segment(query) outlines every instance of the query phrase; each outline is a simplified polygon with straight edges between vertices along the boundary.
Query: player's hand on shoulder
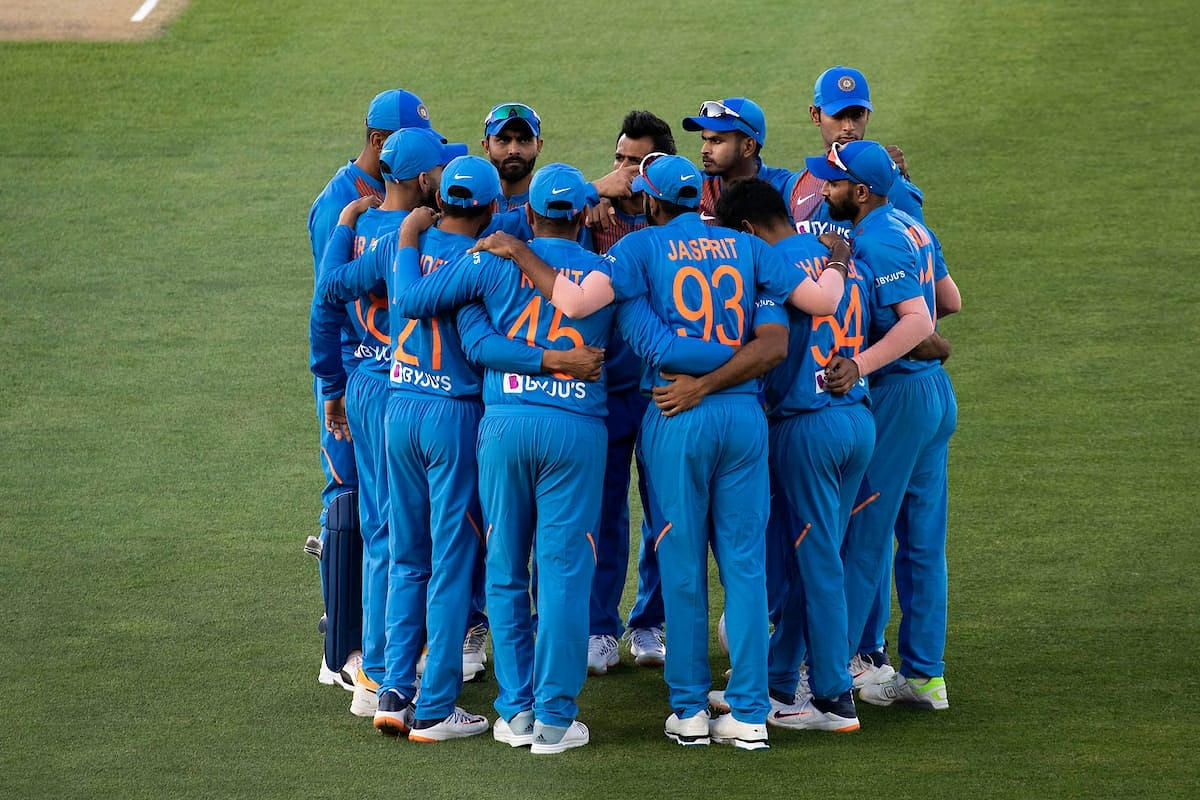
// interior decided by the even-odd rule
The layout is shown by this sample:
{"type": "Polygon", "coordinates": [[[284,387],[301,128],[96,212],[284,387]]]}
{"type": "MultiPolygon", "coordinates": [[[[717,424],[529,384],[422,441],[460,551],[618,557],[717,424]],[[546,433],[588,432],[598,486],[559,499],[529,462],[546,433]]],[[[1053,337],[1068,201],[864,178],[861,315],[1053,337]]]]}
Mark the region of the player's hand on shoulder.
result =
{"type": "Polygon", "coordinates": [[[338,224],[354,227],[359,216],[368,209],[377,207],[381,204],[381,200],[375,195],[368,195],[358,198],[347,204],[342,210],[339,215],[338,224]]]}
{"type": "Polygon", "coordinates": [[[525,243],[516,237],[503,231],[497,231],[479,240],[467,251],[472,253],[485,252],[491,253],[500,257],[514,260],[519,252],[526,247],[525,243]]]}
{"type": "Polygon", "coordinates": [[[885,148],[900,172],[906,178],[908,178],[908,170],[904,154],[900,147],[893,145],[886,145],[885,148]]]}
{"type": "Polygon", "coordinates": [[[843,261],[851,256],[851,248],[848,241],[837,233],[832,231],[828,231],[818,236],[818,240],[827,248],[831,251],[831,255],[834,260],[841,260],[843,261]]]}

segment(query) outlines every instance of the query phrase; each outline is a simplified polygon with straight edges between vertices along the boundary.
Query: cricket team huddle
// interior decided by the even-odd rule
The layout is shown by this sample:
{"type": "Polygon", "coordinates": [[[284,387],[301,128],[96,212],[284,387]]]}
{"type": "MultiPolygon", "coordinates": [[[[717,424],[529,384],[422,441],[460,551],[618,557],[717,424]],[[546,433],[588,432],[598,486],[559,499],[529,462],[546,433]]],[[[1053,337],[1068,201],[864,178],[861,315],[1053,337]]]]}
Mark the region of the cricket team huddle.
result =
{"type": "Polygon", "coordinates": [[[767,748],[769,727],[839,732],[859,730],[855,701],[945,709],[947,455],[958,411],[944,363],[951,351],[935,324],[962,304],[900,149],[865,139],[873,107],[865,75],[840,64],[819,74],[809,112],[825,149],[797,171],[763,165],[766,116],[745,96],[705,102],[680,127],[698,138],[700,165],[679,154],[670,123],[647,111],[629,111],[616,138],[613,172],[591,181],[570,164],[537,165],[543,120],[523,102],[500,103],[484,118],[481,158],[437,132],[420,97],[401,88],[382,92],[368,105],[363,151],[333,176],[308,214],[315,283],[310,319],[311,365],[326,479],[320,533],[304,545],[319,560],[324,604],[322,681],[354,692],[350,710],[387,734],[433,743],[491,732],[496,741],[548,755],[589,744],[576,699],[586,680],[619,665],[623,646],[638,667],[662,667],[671,711],[662,728],[678,744],[767,748]],[[709,658],[708,567],[710,549],[725,593],[717,634],[731,661],[726,687],[713,691],[709,658]],[[629,561],[631,465],[635,462],[643,520],[638,544],[636,601],[626,620],[618,613],[629,561]],[[494,721],[456,705],[463,685],[486,669],[488,637],[497,690],[494,721]],[[894,585],[901,613],[894,668],[885,641],[894,585]]]}

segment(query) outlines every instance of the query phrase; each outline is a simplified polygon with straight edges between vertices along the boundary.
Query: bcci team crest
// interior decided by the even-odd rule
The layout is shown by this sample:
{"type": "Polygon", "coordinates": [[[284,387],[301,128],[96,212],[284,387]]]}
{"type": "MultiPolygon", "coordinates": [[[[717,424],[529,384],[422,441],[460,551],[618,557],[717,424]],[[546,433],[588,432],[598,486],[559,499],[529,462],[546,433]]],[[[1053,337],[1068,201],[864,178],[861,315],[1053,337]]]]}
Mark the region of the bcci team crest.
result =
{"type": "Polygon", "coordinates": [[[841,77],[838,81],[837,85],[840,90],[847,93],[853,91],[856,85],[855,80],[850,76],[846,75],[841,77]]]}
{"type": "MultiPolygon", "coordinates": [[[[418,116],[427,121],[429,120],[429,115],[427,109],[424,104],[418,104],[416,111],[418,116]]],[[[851,86],[853,83],[851,80],[851,86]]]]}

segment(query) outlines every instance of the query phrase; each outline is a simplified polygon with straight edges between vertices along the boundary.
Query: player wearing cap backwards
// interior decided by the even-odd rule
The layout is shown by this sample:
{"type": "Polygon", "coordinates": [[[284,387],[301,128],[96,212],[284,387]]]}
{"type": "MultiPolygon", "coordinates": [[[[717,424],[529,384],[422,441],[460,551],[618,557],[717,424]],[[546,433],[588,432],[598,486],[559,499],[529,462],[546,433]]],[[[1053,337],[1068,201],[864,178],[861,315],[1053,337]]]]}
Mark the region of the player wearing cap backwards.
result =
{"type": "Polygon", "coordinates": [[[673,712],[663,728],[668,737],[686,745],[708,744],[710,739],[748,749],[767,747],[766,716],[770,709],[766,687],[767,625],[763,531],[767,519],[766,424],[756,399],[757,377],[786,354],[786,328],[778,323],[759,326],[749,334],[755,304],[791,302],[814,313],[833,313],[842,294],[842,275],[828,269],[817,282],[788,268],[760,239],[728,229],[710,227],[694,212],[700,201],[701,173],[686,159],[675,155],[646,159],[632,189],[645,192],[649,227],[626,236],[608,253],[611,274],[594,272],[577,285],[540,261],[518,260],[521,270],[572,319],[584,317],[615,299],[624,302],[617,316],[629,344],[647,363],[642,382],[659,403],[645,415],[641,432],[654,518],[661,526],[656,538],[666,613],[666,677],[673,712]],[[674,394],[673,373],[659,374],[662,365],[632,325],[631,303],[645,301],[656,316],[683,337],[740,350],[720,368],[699,367],[701,394],[674,394]],[[707,551],[710,540],[725,590],[730,623],[745,633],[732,643],[733,674],[727,693],[732,712],[709,722],[707,694],[711,684],[707,652],[707,551]]]}
{"type": "MultiPolygon", "coordinates": [[[[787,359],[764,376],[764,393],[768,417],[772,497],[771,517],[768,529],[768,594],[775,621],[768,664],[772,710],[766,721],[778,727],[846,732],[859,729],[846,657],[847,627],[841,548],[846,526],[874,444],[874,428],[865,381],[854,384],[846,394],[834,395],[824,388],[824,369],[834,355],[855,356],[863,339],[868,276],[850,256],[850,246],[838,236],[827,235],[834,256],[814,235],[794,233],[782,195],[763,180],[730,183],[716,207],[719,224],[744,230],[766,240],[795,270],[814,277],[829,267],[848,269],[845,292],[835,315],[815,317],[792,308],[785,312],[790,335],[787,359]],[[797,686],[806,645],[809,665],[806,681],[797,686]]],[[[724,704],[720,693],[712,693],[714,707],[724,704]]],[[[768,320],[766,313],[759,313],[755,322],[768,320]]]]}
{"type": "MultiPolygon", "coordinates": [[[[865,77],[859,70],[839,65],[826,70],[815,80],[813,101],[809,108],[810,117],[820,133],[826,154],[835,142],[842,145],[864,139],[873,107],[870,100],[870,90],[865,77]]],[[[789,212],[798,232],[811,232],[818,235],[834,229],[845,235],[847,227],[831,218],[822,196],[822,181],[808,170],[801,170],[782,191],[789,206],[789,212]]],[[[890,145],[886,148],[898,167],[899,175],[888,195],[888,201],[898,208],[922,222],[922,192],[909,181],[904,153],[898,146],[890,145]]]]}
{"type": "MultiPolygon", "coordinates": [[[[628,568],[630,463],[634,455],[639,425],[649,401],[639,390],[641,362],[615,330],[604,357],[608,392],[608,447],[600,528],[597,540],[597,563],[591,592],[588,664],[590,674],[603,674],[619,660],[618,643],[623,627],[618,610],[628,568]]],[[[637,595],[624,634],[636,663],[643,666],[662,666],[665,658],[662,595],[657,560],[654,550],[654,529],[649,518],[645,466],[638,452],[639,493],[643,509],[637,572],[637,595]]],[[[637,168],[651,152],[675,153],[675,144],[669,124],[648,111],[632,110],[624,117],[615,145],[613,169],[637,168]]],[[[600,226],[591,230],[593,250],[603,254],[624,235],[648,226],[641,192],[627,197],[613,196],[600,226]]]]}
{"type": "MultiPolygon", "coordinates": [[[[359,507],[365,557],[362,566],[363,663],[350,712],[360,716],[373,716],[376,710],[376,689],[386,670],[387,630],[385,612],[389,590],[389,473],[385,448],[384,416],[393,349],[383,269],[378,258],[362,259],[370,268],[363,269],[358,262],[346,265],[351,258],[369,251],[374,258],[379,239],[396,230],[411,208],[428,202],[436,193],[442,165],[467,150],[465,145],[443,145],[439,134],[427,128],[401,129],[388,137],[379,155],[380,168],[387,187],[382,206],[357,215],[374,198],[362,198],[344,208],[325,254],[317,289],[327,308],[357,298],[365,312],[357,320],[365,331],[356,352],[362,361],[346,382],[344,404],[338,412],[327,413],[327,424],[336,437],[355,441],[356,466],[360,480],[359,507]],[[330,290],[336,284],[342,291],[330,290]]],[[[309,338],[315,343],[328,338],[333,328],[322,315],[313,314],[309,338]]],[[[319,371],[323,383],[330,377],[319,371]]]]}
{"type": "Polygon", "coordinates": [[[938,293],[958,295],[932,234],[920,223],[886,201],[899,170],[881,144],[859,140],[843,146],[835,143],[827,156],[807,159],[808,170],[825,182],[823,191],[833,219],[851,223],[855,262],[866,262],[874,278],[866,348],[853,358],[835,357],[826,369],[827,386],[834,395],[846,391],[868,376],[876,427],[876,446],[859,494],[864,499],[849,521],[844,550],[849,642],[858,643],[886,570],[896,532],[895,577],[902,617],[899,633],[900,673],[882,684],[868,683],[860,688],[860,699],[885,706],[897,701],[940,710],[948,707],[944,670],[947,574],[945,557],[948,443],[958,421],[954,391],[939,360],[914,357],[909,351],[932,331],[936,308],[934,282],[942,282],[938,293]]]}
{"type": "Polygon", "coordinates": [[[685,130],[700,132],[703,143],[701,149],[702,165],[706,176],[699,208],[701,218],[707,222],[715,223],[714,208],[726,183],[735,180],[756,177],[765,180],[782,192],[794,173],[786,169],[763,166],[760,153],[766,139],[766,121],[762,110],[755,102],[743,97],[732,97],[717,101],[705,101],[696,116],[683,118],[682,124],[685,130]]]}
{"type": "MultiPolygon", "coordinates": [[[[533,753],[555,753],[587,744],[589,729],[577,720],[576,698],[586,675],[587,619],[577,612],[577,601],[588,593],[593,572],[605,441],[605,383],[590,383],[559,374],[536,376],[488,368],[484,382],[485,411],[479,430],[479,487],[487,528],[487,601],[493,625],[494,664],[499,690],[494,738],[514,746],[531,745],[533,753]],[[528,564],[533,551],[537,572],[538,636],[533,636],[528,564]]],[[[613,312],[607,310],[571,324],[497,253],[478,252],[420,278],[413,248],[404,248],[397,262],[397,284],[413,281],[397,298],[398,313],[421,316],[481,299],[493,325],[508,336],[547,349],[606,345],[613,312]]],[[[602,259],[576,244],[589,189],[581,173],[567,165],[553,164],[538,171],[530,185],[529,213],[536,236],[528,246],[507,234],[497,233],[477,245],[507,255],[537,253],[578,281],[603,264],[602,259]]],[[[468,157],[451,162],[447,174],[495,174],[488,162],[468,157]]],[[[419,220],[414,216],[402,230],[401,243],[410,246],[419,220]]]]}
{"type": "MultiPolygon", "coordinates": [[[[323,384],[314,376],[314,391],[321,428],[321,462],[327,479],[322,494],[321,539],[307,542],[305,549],[319,558],[326,614],[325,651],[320,680],[352,690],[359,665],[362,634],[362,543],[360,534],[357,490],[358,482],[353,445],[349,437],[336,438],[327,422],[326,407],[340,419],[346,377],[358,363],[357,349],[364,331],[354,323],[377,312],[360,305],[357,299],[348,306],[324,306],[319,295],[315,295],[312,313],[325,316],[335,335],[314,344],[312,368],[329,377],[323,384]]],[[[370,103],[365,120],[366,138],[360,154],[337,171],[313,203],[308,216],[308,230],[313,257],[315,285],[326,246],[343,206],[360,197],[383,197],[384,189],[378,157],[388,135],[404,127],[430,128],[429,114],[419,97],[400,88],[379,93],[370,103]]]]}

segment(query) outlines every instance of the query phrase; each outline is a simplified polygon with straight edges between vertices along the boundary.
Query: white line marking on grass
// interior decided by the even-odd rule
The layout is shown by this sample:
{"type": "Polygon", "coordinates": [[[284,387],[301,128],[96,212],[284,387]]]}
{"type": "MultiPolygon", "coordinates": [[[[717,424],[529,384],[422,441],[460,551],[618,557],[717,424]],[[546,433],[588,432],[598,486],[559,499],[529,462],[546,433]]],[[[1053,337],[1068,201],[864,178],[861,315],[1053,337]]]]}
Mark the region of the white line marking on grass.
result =
{"type": "Polygon", "coordinates": [[[151,13],[158,3],[158,0],[145,0],[145,1],[131,18],[131,22],[141,22],[151,13]]]}

